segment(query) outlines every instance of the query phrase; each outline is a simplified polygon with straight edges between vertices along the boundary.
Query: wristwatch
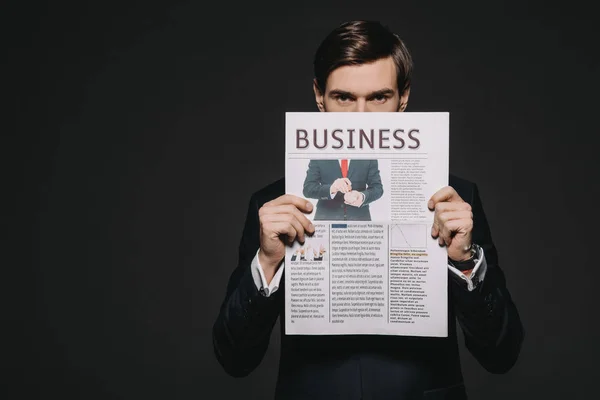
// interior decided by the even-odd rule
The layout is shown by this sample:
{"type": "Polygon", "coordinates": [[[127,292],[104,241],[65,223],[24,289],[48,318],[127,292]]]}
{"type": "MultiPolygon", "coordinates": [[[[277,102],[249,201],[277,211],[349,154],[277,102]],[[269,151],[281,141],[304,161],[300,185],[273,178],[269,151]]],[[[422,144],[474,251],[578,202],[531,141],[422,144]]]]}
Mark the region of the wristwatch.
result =
{"type": "Polygon", "coordinates": [[[471,257],[469,259],[461,261],[454,261],[448,257],[448,261],[452,266],[461,271],[466,271],[474,269],[478,261],[477,257],[479,253],[478,249],[480,249],[478,245],[472,243],[469,249],[471,253],[471,257]]]}

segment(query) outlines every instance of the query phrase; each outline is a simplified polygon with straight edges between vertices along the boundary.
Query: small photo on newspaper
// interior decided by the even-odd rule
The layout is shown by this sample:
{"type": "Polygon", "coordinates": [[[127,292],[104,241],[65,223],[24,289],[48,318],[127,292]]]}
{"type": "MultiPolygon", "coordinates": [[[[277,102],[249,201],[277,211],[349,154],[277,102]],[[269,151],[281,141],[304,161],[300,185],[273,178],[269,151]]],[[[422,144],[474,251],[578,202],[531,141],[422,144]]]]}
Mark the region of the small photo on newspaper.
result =
{"type": "Polygon", "coordinates": [[[286,193],[305,198],[313,203],[313,212],[307,216],[315,225],[315,234],[288,247],[285,259],[285,334],[319,335],[369,334],[444,337],[448,336],[447,252],[430,233],[433,221],[433,212],[427,208],[427,202],[434,193],[448,184],[449,114],[445,112],[423,113],[286,113],[286,193]]]}

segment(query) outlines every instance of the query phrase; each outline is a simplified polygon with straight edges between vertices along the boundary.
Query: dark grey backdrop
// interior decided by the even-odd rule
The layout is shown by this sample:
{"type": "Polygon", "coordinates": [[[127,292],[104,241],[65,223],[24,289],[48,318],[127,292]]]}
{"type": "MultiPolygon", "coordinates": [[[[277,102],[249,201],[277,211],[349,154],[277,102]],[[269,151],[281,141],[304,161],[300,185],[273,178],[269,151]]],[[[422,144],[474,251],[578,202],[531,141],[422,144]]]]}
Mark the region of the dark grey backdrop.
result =
{"type": "Polygon", "coordinates": [[[598,33],[592,11],[571,0],[562,7],[520,2],[382,2],[344,1],[334,6],[316,2],[236,5],[228,2],[170,2],[111,3],[78,1],[47,4],[18,3],[4,7],[8,99],[7,120],[16,119],[16,128],[7,129],[6,171],[7,197],[15,193],[23,213],[4,208],[5,221],[17,223],[5,242],[7,255],[3,285],[6,298],[3,389],[12,392],[9,398],[168,399],[227,398],[270,398],[275,384],[279,339],[276,333],[262,365],[247,379],[232,379],[221,370],[212,353],[211,328],[233,267],[249,195],[284,174],[284,111],[315,111],[311,88],[313,53],[322,38],[334,27],[348,19],[379,19],[401,35],[414,55],[416,70],[408,111],[449,111],[451,115],[451,171],[478,183],[503,267],[527,332],[520,363],[505,376],[488,375],[463,350],[463,369],[472,399],[580,398],[597,388],[598,367],[597,286],[597,153],[598,33]]]}

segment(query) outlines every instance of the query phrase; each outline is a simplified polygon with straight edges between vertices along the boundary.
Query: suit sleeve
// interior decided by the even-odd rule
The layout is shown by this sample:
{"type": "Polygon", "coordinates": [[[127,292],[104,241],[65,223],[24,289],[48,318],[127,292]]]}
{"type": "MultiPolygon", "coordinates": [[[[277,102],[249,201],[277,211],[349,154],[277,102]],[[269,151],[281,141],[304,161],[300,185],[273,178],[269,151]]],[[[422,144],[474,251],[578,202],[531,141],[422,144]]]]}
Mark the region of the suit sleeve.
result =
{"type": "Polygon", "coordinates": [[[317,160],[310,160],[308,168],[307,173],[303,186],[303,195],[308,198],[316,199],[331,200],[330,193],[331,184],[323,184],[321,176],[320,166],[317,160]]]}
{"type": "Polygon", "coordinates": [[[213,327],[213,346],[216,357],[227,373],[237,377],[246,376],[256,368],[261,361],[268,347],[271,332],[279,314],[278,299],[281,295],[281,291],[277,291],[267,298],[259,293],[252,276],[251,269],[251,263],[259,247],[259,228],[258,205],[253,195],[250,203],[239,248],[239,261],[228,282],[225,298],[213,327]]]}
{"type": "Polygon", "coordinates": [[[466,347],[484,368],[491,373],[505,373],[516,363],[524,336],[524,330],[518,312],[507,288],[504,275],[498,264],[498,256],[497,251],[493,243],[488,223],[484,213],[477,186],[474,186],[471,202],[474,222],[473,235],[473,242],[481,246],[487,261],[487,269],[485,277],[475,290],[469,292],[463,282],[453,274],[449,275],[451,300],[459,323],[464,333],[466,347]]]}
{"type": "Polygon", "coordinates": [[[362,205],[366,205],[381,198],[383,194],[383,187],[378,166],[378,160],[370,160],[367,181],[367,189],[363,192],[365,195],[365,199],[362,205]]]}

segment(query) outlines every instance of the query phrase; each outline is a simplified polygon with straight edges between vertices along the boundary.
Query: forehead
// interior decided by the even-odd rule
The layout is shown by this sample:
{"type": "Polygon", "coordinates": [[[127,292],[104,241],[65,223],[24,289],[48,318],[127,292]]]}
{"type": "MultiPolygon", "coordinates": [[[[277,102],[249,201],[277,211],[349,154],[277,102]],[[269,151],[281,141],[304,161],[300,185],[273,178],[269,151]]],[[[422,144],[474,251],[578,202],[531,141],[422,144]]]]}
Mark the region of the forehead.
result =
{"type": "Polygon", "coordinates": [[[370,63],[358,65],[344,66],[338,68],[331,72],[327,80],[326,87],[326,91],[337,90],[341,90],[350,92],[357,95],[367,95],[372,92],[386,88],[397,89],[397,83],[396,68],[392,58],[388,58],[380,59],[370,63]]]}

